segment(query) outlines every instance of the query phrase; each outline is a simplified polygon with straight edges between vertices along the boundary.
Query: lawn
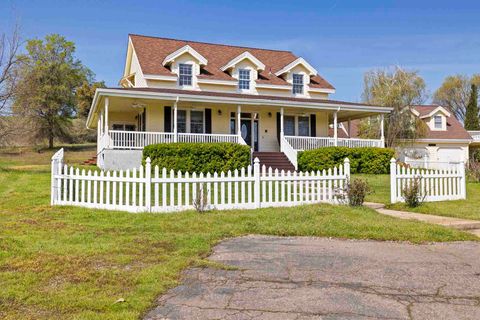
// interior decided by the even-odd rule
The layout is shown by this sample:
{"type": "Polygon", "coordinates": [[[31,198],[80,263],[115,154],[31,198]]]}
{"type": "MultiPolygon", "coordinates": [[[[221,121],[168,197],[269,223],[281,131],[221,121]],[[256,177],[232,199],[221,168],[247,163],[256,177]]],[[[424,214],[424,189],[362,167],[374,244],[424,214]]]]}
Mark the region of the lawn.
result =
{"type": "MultiPolygon", "coordinates": [[[[136,214],[69,207],[50,207],[50,150],[41,153],[22,150],[0,153],[0,281],[0,319],[136,319],[146,312],[156,297],[167,289],[177,284],[180,272],[188,266],[209,264],[205,259],[214,244],[225,238],[250,234],[322,236],[345,238],[386,240],[404,240],[417,243],[432,241],[475,240],[474,236],[463,232],[417,222],[400,220],[380,215],[370,209],[323,205],[313,205],[304,207],[197,213],[192,211],[172,214],[136,214]],[[126,301],[116,303],[119,298],[126,301]]],[[[79,163],[92,155],[95,149],[85,146],[66,149],[66,162],[79,163]]]]}
{"type": "Polygon", "coordinates": [[[369,182],[373,192],[367,197],[367,201],[383,203],[389,208],[406,211],[438,215],[469,219],[480,220],[480,183],[468,182],[467,185],[467,200],[447,201],[423,203],[422,205],[416,208],[409,208],[403,203],[390,204],[390,186],[389,175],[355,175],[352,177],[357,177],[365,179],[369,182]]]}

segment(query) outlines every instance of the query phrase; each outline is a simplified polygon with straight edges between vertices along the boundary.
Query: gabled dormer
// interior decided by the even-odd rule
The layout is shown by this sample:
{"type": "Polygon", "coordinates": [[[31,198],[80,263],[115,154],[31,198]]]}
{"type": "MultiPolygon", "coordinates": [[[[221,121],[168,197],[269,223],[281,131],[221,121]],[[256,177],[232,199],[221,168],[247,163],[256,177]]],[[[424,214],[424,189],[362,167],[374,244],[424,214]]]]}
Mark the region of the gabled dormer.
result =
{"type": "Polygon", "coordinates": [[[231,60],[225,65],[220,69],[224,72],[228,73],[232,77],[238,81],[237,91],[242,92],[255,92],[255,86],[258,75],[261,71],[265,70],[265,66],[262,62],[249,52],[246,51],[231,60]]]}
{"type": "Polygon", "coordinates": [[[288,83],[292,85],[292,94],[296,96],[308,96],[309,86],[311,77],[316,76],[318,73],[307,61],[300,57],[290,63],[275,73],[276,76],[281,77],[288,83]]]}
{"type": "Polygon", "coordinates": [[[207,65],[208,60],[190,46],[186,44],[185,46],[166,56],[162,63],[162,65],[170,69],[170,71],[178,77],[177,85],[182,88],[193,89],[197,88],[197,77],[200,73],[201,67],[207,65]]]}
{"type": "Polygon", "coordinates": [[[431,106],[427,112],[420,113],[418,110],[412,109],[412,111],[416,116],[425,121],[431,131],[447,131],[447,119],[452,115],[448,110],[441,106],[431,106]]]}

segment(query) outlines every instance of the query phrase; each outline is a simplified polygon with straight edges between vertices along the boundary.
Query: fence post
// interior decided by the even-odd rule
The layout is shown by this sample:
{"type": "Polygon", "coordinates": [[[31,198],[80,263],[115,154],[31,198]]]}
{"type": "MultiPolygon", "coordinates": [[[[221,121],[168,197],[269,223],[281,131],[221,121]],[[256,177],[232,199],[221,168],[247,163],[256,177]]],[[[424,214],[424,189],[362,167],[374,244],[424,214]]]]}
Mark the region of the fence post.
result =
{"type": "Polygon", "coordinates": [[[460,168],[461,181],[460,186],[461,184],[461,195],[462,199],[466,199],[466,184],[465,167],[465,163],[461,161],[459,170],[460,168]]]}
{"type": "Polygon", "coordinates": [[[147,212],[151,212],[151,186],[152,182],[151,175],[151,161],[150,157],[147,157],[146,161],[145,170],[145,204],[146,210],[147,212]]]}
{"type": "Polygon", "coordinates": [[[52,156],[51,161],[51,205],[54,205],[57,201],[59,197],[58,196],[60,191],[59,188],[60,188],[59,179],[54,177],[57,175],[61,174],[61,168],[63,164],[63,148],[59,150],[52,156]]]}
{"type": "Polygon", "coordinates": [[[391,202],[392,204],[397,202],[396,177],[397,173],[396,171],[397,165],[396,167],[396,162],[395,158],[392,158],[390,161],[390,184],[391,202]]]}
{"type": "Polygon", "coordinates": [[[347,183],[351,182],[350,181],[350,162],[348,158],[348,157],[344,159],[344,174],[346,178],[347,183]]]}
{"type": "Polygon", "coordinates": [[[254,175],[254,198],[255,208],[260,208],[261,204],[261,200],[260,183],[261,185],[260,178],[260,161],[258,157],[254,159],[253,177],[254,175]]]}

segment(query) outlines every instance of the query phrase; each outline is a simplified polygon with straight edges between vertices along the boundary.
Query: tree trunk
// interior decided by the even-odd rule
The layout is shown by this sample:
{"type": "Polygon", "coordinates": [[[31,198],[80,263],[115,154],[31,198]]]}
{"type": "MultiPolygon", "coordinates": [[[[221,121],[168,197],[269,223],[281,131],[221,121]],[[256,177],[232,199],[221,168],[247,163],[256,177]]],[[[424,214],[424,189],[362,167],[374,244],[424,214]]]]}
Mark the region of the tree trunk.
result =
{"type": "Polygon", "coordinates": [[[49,149],[53,149],[54,145],[54,137],[52,132],[50,132],[49,137],[49,149]]]}

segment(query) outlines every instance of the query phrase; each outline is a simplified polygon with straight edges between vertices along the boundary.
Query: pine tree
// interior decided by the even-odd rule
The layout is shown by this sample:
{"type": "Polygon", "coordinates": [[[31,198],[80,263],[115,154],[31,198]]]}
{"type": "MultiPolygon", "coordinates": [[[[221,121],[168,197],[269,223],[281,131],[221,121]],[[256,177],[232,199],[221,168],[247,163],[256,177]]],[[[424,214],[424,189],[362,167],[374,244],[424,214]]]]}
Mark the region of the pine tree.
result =
{"type": "Polygon", "coordinates": [[[466,110],[464,126],[466,130],[480,130],[479,115],[479,111],[477,103],[478,99],[478,92],[477,88],[473,83],[471,86],[471,90],[470,97],[466,110]]]}

